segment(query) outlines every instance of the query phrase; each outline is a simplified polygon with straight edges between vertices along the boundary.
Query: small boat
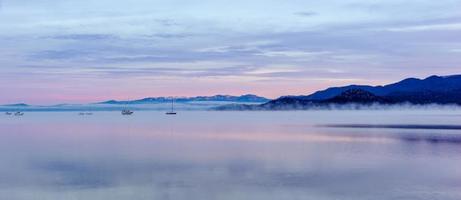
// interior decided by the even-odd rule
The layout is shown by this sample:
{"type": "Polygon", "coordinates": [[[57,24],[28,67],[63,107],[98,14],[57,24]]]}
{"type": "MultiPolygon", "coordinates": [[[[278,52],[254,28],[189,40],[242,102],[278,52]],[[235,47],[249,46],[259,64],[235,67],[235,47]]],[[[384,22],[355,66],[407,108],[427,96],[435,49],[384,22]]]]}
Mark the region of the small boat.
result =
{"type": "Polygon", "coordinates": [[[22,116],[25,114],[22,112],[18,112],[20,111],[16,112],[13,114],[16,116],[22,116]]]}
{"type": "Polygon", "coordinates": [[[177,114],[174,110],[174,98],[172,98],[171,101],[171,110],[165,113],[167,115],[176,115],[177,114]]]}
{"type": "Polygon", "coordinates": [[[5,112],[5,115],[12,115],[12,113],[10,112],[5,112]]]}
{"type": "Polygon", "coordinates": [[[77,115],[85,115],[85,113],[81,112],[77,115]]]}
{"type": "Polygon", "coordinates": [[[132,115],[134,112],[130,110],[122,110],[121,114],[124,115],[132,115]]]}
{"type": "Polygon", "coordinates": [[[83,111],[84,115],[93,115],[93,113],[91,109],[91,105],[90,107],[89,105],[86,111],[83,111]]]}

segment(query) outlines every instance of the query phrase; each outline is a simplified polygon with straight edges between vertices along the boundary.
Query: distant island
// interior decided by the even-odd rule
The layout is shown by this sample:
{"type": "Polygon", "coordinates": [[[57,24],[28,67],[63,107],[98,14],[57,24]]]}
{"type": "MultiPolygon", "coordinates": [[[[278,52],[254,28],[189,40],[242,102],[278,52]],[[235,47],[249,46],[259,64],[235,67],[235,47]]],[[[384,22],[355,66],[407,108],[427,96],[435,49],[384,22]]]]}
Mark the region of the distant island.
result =
{"type": "Polygon", "coordinates": [[[450,104],[457,105],[461,105],[461,75],[454,75],[450,76],[433,76],[423,79],[409,78],[396,83],[380,86],[356,85],[352,85],[341,87],[333,87],[304,96],[283,96],[277,99],[258,105],[240,105],[242,104],[225,105],[217,107],[216,110],[287,110],[310,109],[321,109],[338,108],[352,106],[357,108],[371,106],[386,106],[402,104],[419,105],[424,105],[435,104],[446,105],[450,104]]]}

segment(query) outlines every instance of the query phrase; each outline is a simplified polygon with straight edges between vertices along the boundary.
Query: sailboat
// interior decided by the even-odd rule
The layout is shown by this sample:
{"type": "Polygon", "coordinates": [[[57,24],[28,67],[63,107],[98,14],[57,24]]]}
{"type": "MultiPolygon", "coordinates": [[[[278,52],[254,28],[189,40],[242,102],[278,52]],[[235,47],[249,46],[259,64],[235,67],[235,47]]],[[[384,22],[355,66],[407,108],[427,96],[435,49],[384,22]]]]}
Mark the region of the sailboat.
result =
{"type": "Polygon", "coordinates": [[[134,112],[130,110],[125,109],[123,110],[122,110],[121,114],[124,115],[132,115],[134,112]]]}
{"type": "Polygon", "coordinates": [[[177,114],[174,110],[174,98],[171,98],[171,111],[166,112],[165,114],[170,115],[176,115],[177,114]]]}
{"type": "Polygon", "coordinates": [[[125,107],[126,108],[121,111],[122,116],[123,115],[132,115],[134,112],[128,109],[128,106],[126,102],[125,107]]]}

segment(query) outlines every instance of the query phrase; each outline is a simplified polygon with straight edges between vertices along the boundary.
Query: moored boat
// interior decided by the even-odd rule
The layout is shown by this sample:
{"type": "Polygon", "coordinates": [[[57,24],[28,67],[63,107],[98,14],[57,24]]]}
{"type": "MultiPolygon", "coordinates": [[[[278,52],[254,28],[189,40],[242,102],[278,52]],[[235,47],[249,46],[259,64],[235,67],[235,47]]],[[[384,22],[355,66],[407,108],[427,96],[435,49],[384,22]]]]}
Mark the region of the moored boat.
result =
{"type": "Polygon", "coordinates": [[[14,115],[17,116],[22,116],[25,114],[23,112],[17,111],[19,112],[15,112],[14,115]]]}
{"type": "Polygon", "coordinates": [[[134,112],[130,110],[122,110],[121,114],[124,115],[132,115],[134,112]]]}
{"type": "Polygon", "coordinates": [[[171,110],[165,113],[167,115],[176,115],[177,114],[174,110],[174,98],[172,98],[171,101],[171,110]]]}

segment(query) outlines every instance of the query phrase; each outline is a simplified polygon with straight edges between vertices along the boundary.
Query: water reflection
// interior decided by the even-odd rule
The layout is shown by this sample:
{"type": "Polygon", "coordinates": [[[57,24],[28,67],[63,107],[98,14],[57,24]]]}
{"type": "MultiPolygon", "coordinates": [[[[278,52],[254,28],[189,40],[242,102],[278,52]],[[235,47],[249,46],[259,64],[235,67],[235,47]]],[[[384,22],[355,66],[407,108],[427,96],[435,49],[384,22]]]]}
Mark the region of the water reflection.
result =
{"type": "Polygon", "coordinates": [[[139,112],[128,118],[109,112],[82,118],[71,113],[52,113],[45,116],[41,113],[30,113],[19,120],[0,120],[0,159],[0,195],[6,199],[207,199],[409,199],[460,199],[461,167],[461,149],[458,145],[460,136],[459,130],[435,130],[344,128],[316,127],[317,124],[361,123],[384,122],[390,124],[402,123],[441,124],[450,123],[460,119],[460,115],[437,115],[431,118],[429,114],[422,119],[411,113],[386,113],[379,115],[375,113],[317,112],[185,112],[173,117],[167,117],[161,112],[139,112]],[[369,116],[384,116],[374,119],[369,116]]]}
{"type": "Polygon", "coordinates": [[[433,135],[421,136],[420,134],[416,134],[410,135],[407,134],[400,137],[403,140],[409,142],[427,142],[433,144],[444,143],[453,144],[457,144],[457,145],[461,144],[461,135],[439,135],[435,134],[433,135]]]}
{"type": "Polygon", "coordinates": [[[422,133],[412,132],[407,132],[399,131],[390,133],[378,134],[348,134],[349,137],[364,138],[377,137],[381,138],[385,137],[386,138],[402,140],[408,142],[426,142],[434,144],[440,143],[457,144],[461,144],[461,131],[452,132],[443,130],[461,130],[461,126],[455,125],[426,125],[404,124],[329,124],[327,125],[317,125],[317,127],[342,128],[369,129],[409,129],[432,130],[442,130],[438,132],[427,132],[422,133]]]}
{"type": "Polygon", "coordinates": [[[342,128],[371,128],[400,129],[428,129],[433,130],[431,129],[438,130],[461,130],[461,126],[459,125],[442,125],[412,124],[331,124],[327,125],[320,125],[325,127],[342,128]]]}

